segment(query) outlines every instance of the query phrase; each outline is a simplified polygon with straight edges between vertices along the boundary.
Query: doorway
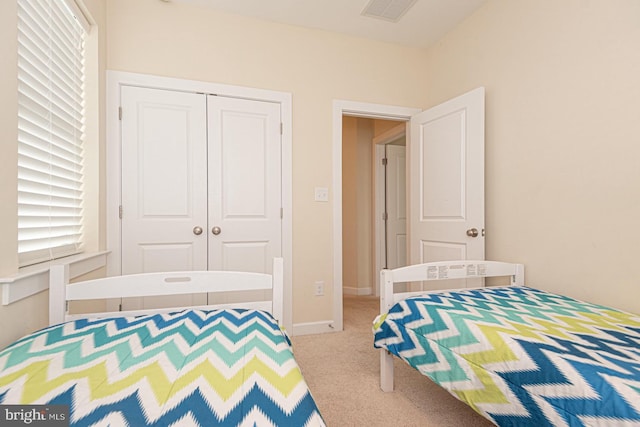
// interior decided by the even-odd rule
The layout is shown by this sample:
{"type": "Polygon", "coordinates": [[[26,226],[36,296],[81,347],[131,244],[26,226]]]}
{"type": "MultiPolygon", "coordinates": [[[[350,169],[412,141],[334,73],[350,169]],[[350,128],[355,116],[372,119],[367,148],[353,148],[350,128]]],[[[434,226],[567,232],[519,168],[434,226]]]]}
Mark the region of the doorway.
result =
{"type": "Polygon", "coordinates": [[[407,208],[407,174],[408,170],[406,153],[407,131],[408,122],[390,122],[394,126],[374,137],[373,142],[375,151],[374,168],[375,177],[374,196],[375,202],[374,223],[375,253],[375,295],[380,296],[380,279],[379,272],[384,268],[397,268],[408,264],[407,251],[407,208]]]}
{"type": "Polygon", "coordinates": [[[407,244],[406,237],[406,157],[405,153],[406,133],[406,122],[401,121],[345,116],[343,117],[342,154],[342,205],[343,227],[342,241],[343,257],[343,294],[352,296],[379,295],[379,271],[384,268],[394,268],[406,265],[407,244]]]}
{"type": "MultiPolygon", "coordinates": [[[[398,124],[409,121],[411,117],[420,112],[420,109],[336,100],[333,105],[333,150],[334,156],[333,195],[334,217],[333,240],[337,243],[334,247],[333,302],[333,330],[338,331],[343,330],[343,227],[343,189],[342,185],[343,179],[343,151],[343,120],[345,116],[363,118],[377,120],[375,119],[394,121],[398,124]]],[[[370,268],[369,277],[375,276],[373,267],[370,268]]],[[[370,260],[374,257],[369,255],[370,260]]]]}

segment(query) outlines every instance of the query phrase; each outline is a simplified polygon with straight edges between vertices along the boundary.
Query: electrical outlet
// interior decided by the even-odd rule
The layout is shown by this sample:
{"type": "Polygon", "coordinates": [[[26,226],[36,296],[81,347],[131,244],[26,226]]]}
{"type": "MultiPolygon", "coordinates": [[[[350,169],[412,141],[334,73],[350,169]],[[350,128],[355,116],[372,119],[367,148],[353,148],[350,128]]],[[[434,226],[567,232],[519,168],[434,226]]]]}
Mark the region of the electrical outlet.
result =
{"type": "Polygon", "coordinates": [[[324,187],[315,187],[315,201],[326,202],[328,202],[328,188],[324,187]]]}
{"type": "Polygon", "coordinates": [[[324,282],[322,281],[316,281],[315,284],[315,296],[323,296],[324,294],[324,282]]]}

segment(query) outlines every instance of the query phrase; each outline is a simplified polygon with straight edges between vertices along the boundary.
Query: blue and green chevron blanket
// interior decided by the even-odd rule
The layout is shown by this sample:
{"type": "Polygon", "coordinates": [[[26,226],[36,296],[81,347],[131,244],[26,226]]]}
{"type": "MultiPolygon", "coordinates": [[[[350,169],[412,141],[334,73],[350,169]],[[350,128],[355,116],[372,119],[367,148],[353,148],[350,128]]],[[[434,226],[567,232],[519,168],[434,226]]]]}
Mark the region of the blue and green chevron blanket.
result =
{"type": "Polygon", "coordinates": [[[388,350],[468,404],[479,413],[499,426],[617,426],[640,425],[640,316],[527,287],[489,287],[478,290],[440,292],[401,301],[374,321],[374,346],[388,350]]]}
{"type": "Polygon", "coordinates": [[[145,426],[324,426],[322,418],[292,353],[290,342],[275,320],[267,313],[255,310],[186,310],[181,312],[135,317],[72,321],[41,330],[19,340],[0,352],[0,404],[69,404],[71,426],[107,425],[140,427],[145,426]]]}

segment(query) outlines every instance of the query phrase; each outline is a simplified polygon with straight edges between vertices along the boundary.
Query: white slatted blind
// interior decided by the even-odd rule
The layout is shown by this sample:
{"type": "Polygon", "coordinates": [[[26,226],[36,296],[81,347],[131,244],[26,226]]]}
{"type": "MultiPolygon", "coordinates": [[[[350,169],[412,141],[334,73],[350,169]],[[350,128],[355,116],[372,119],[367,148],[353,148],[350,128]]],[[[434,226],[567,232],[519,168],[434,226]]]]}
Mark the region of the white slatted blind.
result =
{"type": "Polygon", "coordinates": [[[75,17],[79,10],[72,10],[64,0],[18,0],[18,89],[19,93],[18,118],[18,250],[20,267],[80,252],[82,248],[82,212],[84,113],[84,48],[85,30],[75,17]]]}

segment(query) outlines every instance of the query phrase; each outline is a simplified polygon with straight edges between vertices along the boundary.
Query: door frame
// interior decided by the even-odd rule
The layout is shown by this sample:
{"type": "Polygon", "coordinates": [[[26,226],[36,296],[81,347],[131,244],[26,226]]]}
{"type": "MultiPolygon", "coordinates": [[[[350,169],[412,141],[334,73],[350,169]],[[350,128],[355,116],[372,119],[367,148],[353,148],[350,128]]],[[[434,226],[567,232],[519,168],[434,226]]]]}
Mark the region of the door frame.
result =
{"type": "Polygon", "coordinates": [[[380,119],[402,121],[408,122],[412,116],[422,111],[422,109],[379,104],[367,103],[344,100],[334,100],[332,109],[333,117],[333,179],[332,183],[333,191],[333,309],[333,317],[332,326],[334,331],[343,331],[343,286],[342,275],[343,271],[342,254],[342,122],[343,116],[350,116],[374,119],[380,119]]]}
{"type": "Polygon", "coordinates": [[[281,137],[282,199],[282,256],[284,260],[284,302],[285,310],[283,322],[286,329],[293,331],[292,306],[292,279],[293,275],[292,226],[292,97],[290,93],[207,82],[135,73],[107,70],[107,80],[106,91],[107,98],[106,125],[106,188],[100,188],[106,191],[106,245],[109,252],[107,260],[107,276],[121,275],[121,228],[120,215],[121,193],[121,125],[119,115],[121,86],[136,86],[159,89],[208,94],[276,103],[280,104],[282,131],[281,137]]]}

